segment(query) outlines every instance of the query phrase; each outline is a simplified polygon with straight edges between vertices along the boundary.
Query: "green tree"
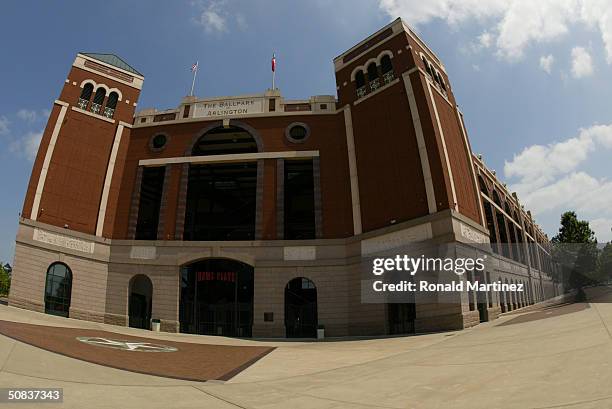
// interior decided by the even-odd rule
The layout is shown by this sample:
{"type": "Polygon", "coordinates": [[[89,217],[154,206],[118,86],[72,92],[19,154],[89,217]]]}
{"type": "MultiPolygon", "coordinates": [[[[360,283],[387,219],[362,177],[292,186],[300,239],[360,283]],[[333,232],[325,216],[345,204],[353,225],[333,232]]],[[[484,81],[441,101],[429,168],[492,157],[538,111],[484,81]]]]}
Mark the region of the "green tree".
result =
{"type": "Polygon", "coordinates": [[[10,288],[10,284],[11,278],[8,271],[4,268],[0,262],[0,296],[7,296],[10,288]]]}
{"type": "Polygon", "coordinates": [[[557,235],[551,240],[554,246],[553,251],[553,255],[554,261],[560,265],[559,272],[560,276],[555,277],[556,281],[561,282],[568,288],[580,288],[586,285],[593,284],[601,281],[599,274],[600,270],[597,267],[598,252],[597,245],[597,240],[593,231],[590,227],[588,221],[579,220],[576,213],[571,210],[562,214],[561,219],[561,226],[557,235]]]}
{"type": "Polygon", "coordinates": [[[599,276],[603,279],[601,280],[610,281],[612,278],[612,241],[604,247],[599,256],[598,263],[598,268],[599,276]]]}

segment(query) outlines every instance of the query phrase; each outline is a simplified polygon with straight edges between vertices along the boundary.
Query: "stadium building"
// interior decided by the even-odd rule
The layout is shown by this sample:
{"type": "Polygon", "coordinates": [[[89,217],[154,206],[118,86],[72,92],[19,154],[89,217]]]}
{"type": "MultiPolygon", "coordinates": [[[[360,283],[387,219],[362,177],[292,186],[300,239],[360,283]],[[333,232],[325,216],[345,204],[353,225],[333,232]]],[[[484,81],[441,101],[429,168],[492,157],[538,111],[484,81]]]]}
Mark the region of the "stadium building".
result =
{"type": "Polygon", "coordinates": [[[148,329],[151,319],[160,319],[162,331],[249,337],[312,337],[322,324],[327,336],[374,335],[458,329],[497,318],[499,314],[559,295],[560,288],[552,282],[548,240],[529,213],[472,149],[444,65],[419,37],[399,18],[333,59],[338,95],[313,96],[302,100],[286,100],[276,88],[259,94],[212,98],[185,97],[174,109],[135,111],[145,77],[114,54],[78,53],[50,115],[32,171],[17,234],[10,305],[80,319],[148,329]],[[362,303],[360,266],[364,257],[408,244],[419,243],[459,243],[466,247],[485,245],[493,250],[487,273],[465,275],[468,280],[525,284],[526,292],[458,293],[454,303],[362,303]]]}

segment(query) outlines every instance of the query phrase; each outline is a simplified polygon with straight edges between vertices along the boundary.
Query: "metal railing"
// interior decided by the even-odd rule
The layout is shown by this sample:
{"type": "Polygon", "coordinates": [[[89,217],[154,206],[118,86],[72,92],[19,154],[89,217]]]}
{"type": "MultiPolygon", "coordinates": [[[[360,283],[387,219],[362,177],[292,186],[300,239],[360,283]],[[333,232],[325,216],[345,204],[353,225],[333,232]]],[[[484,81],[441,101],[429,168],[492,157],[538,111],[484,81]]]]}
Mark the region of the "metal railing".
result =
{"type": "Polygon", "coordinates": [[[376,89],[380,88],[380,79],[378,78],[376,78],[369,82],[369,86],[371,91],[375,91],[376,89]]]}
{"type": "Polygon", "coordinates": [[[395,77],[394,73],[393,71],[389,71],[383,74],[383,81],[385,85],[390,83],[395,77]]]}
{"type": "Polygon", "coordinates": [[[86,110],[87,108],[87,106],[89,102],[90,101],[82,98],[79,98],[77,105],[79,109],[86,110]]]}
{"type": "Polygon", "coordinates": [[[104,108],[104,113],[103,115],[109,119],[113,117],[115,109],[107,107],[104,108]]]}
{"type": "Polygon", "coordinates": [[[364,97],[367,93],[366,86],[362,86],[362,87],[357,88],[357,97],[360,98],[364,97]]]}

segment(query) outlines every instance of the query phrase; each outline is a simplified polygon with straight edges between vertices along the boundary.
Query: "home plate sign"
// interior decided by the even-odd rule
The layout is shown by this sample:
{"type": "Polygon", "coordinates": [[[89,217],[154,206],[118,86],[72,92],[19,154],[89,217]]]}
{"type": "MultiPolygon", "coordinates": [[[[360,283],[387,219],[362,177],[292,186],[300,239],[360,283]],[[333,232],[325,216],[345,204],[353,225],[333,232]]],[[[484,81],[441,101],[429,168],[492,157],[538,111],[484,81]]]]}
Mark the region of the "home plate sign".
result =
{"type": "Polygon", "coordinates": [[[145,342],[132,342],[99,337],[76,337],[77,340],[89,345],[97,346],[135,352],[175,352],[179,350],[175,347],[145,342]]]}

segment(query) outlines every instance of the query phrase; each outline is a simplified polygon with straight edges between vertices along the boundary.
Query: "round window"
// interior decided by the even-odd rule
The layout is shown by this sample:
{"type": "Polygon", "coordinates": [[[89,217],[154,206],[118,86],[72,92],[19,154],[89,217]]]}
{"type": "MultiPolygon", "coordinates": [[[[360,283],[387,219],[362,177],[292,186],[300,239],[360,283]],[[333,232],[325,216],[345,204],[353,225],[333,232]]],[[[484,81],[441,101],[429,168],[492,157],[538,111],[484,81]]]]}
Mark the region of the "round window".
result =
{"type": "Polygon", "coordinates": [[[302,123],[293,123],[287,127],[286,132],[286,136],[291,142],[298,143],[304,142],[308,137],[310,133],[310,129],[306,124],[302,123]]]}
{"type": "Polygon", "coordinates": [[[157,151],[162,150],[165,146],[167,142],[167,136],[164,134],[157,134],[151,139],[151,143],[150,145],[152,149],[153,150],[157,151]]]}

